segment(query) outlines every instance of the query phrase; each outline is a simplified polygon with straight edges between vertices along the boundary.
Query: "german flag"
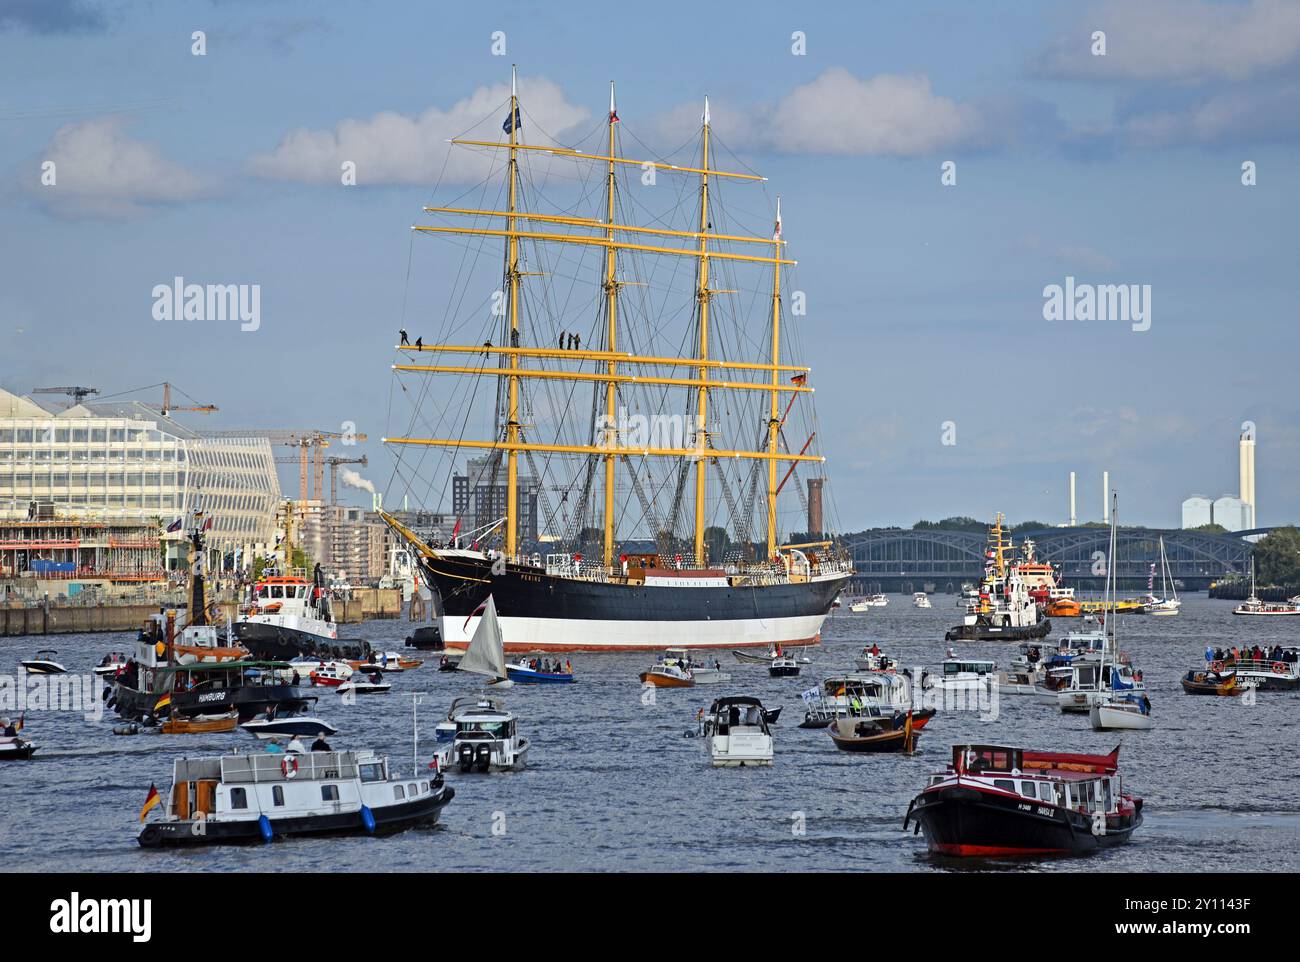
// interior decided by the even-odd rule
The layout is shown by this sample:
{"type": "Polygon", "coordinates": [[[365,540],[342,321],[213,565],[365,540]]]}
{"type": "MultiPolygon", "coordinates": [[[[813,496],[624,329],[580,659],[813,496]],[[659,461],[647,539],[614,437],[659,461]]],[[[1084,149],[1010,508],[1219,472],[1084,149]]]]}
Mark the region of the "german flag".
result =
{"type": "Polygon", "coordinates": [[[162,708],[171,706],[171,697],[170,693],[165,693],[156,703],[154,707],[154,714],[158,713],[162,708]]]}
{"type": "Polygon", "coordinates": [[[161,797],[157,789],[155,784],[151,783],[146,801],[140,813],[139,821],[144,822],[149,811],[161,802],[161,797]]]}

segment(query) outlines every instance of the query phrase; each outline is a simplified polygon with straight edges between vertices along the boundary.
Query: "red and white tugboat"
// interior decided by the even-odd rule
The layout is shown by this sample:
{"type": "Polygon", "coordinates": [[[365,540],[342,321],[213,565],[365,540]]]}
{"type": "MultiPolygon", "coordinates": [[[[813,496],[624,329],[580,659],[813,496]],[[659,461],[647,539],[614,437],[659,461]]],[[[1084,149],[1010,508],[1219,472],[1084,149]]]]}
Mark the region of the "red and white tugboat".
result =
{"type": "Polygon", "coordinates": [[[1002,746],[953,745],[953,759],[946,771],[931,775],[927,787],[911,801],[903,826],[916,822],[916,831],[924,830],[929,850],[934,854],[968,857],[1050,856],[1084,854],[1126,842],[1142,821],[1142,799],[1125,792],[1117,770],[1119,747],[1107,755],[1042,752],[1002,746]]]}

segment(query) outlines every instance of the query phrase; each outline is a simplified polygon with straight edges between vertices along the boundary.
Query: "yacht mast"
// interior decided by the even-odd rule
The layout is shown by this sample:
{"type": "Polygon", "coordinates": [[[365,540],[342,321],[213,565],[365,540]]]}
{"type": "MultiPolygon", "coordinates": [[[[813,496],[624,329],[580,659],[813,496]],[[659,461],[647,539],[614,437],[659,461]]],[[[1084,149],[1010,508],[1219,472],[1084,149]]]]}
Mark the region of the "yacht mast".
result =
{"type": "MultiPolygon", "coordinates": [[[[519,238],[514,229],[516,225],[514,215],[517,208],[518,172],[518,131],[520,119],[517,92],[516,68],[512,65],[512,86],[510,111],[508,120],[510,141],[507,227],[510,231],[507,241],[507,270],[510,335],[510,347],[520,347],[519,324],[519,238]]],[[[509,369],[506,439],[507,443],[507,488],[505,553],[508,558],[516,558],[518,551],[518,474],[519,432],[518,408],[519,380],[519,355],[512,352],[508,357],[509,369]]]]}
{"type": "MultiPolygon", "coordinates": [[[[709,163],[710,117],[708,99],[706,95],[702,123],[702,171],[700,177],[699,253],[697,295],[699,306],[699,343],[698,358],[701,362],[697,375],[702,383],[709,375],[708,356],[708,328],[710,297],[709,282],[709,263],[706,233],[709,229],[709,163]]],[[[707,562],[704,536],[708,459],[705,454],[708,443],[707,420],[707,386],[700,384],[697,397],[695,507],[694,551],[696,564],[702,566],[707,562]]]]}
{"type": "MultiPolygon", "coordinates": [[[[616,153],[615,126],[617,122],[614,81],[611,81],[608,127],[607,218],[607,237],[605,283],[607,326],[607,342],[604,349],[612,355],[617,348],[617,316],[618,284],[616,278],[615,215],[615,189],[616,153]]],[[[606,421],[602,443],[611,452],[605,455],[604,462],[603,565],[608,568],[613,565],[615,480],[615,456],[612,452],[617,445],[616,418],[616,384],[617,362],[611,357],[606,364],[610,379],[606,385],[606,421]]]]}
{"type": "Polygon", "coordinates": [[[780,422],[778,417],[779,381],[780,310],[781,298],[781,270],[779,260],[782,241],[780,196],[777,196],[776,219],[773,240],[774,259],[773,268],[771,358],[772,367],[768,435],[768,451],[773,457],[768,462],[767,519],[767,561],[775,558],[777,551],[777,524],[776,509],[777,487],[777,462],[775,458],[777,451],[780,422]]]}

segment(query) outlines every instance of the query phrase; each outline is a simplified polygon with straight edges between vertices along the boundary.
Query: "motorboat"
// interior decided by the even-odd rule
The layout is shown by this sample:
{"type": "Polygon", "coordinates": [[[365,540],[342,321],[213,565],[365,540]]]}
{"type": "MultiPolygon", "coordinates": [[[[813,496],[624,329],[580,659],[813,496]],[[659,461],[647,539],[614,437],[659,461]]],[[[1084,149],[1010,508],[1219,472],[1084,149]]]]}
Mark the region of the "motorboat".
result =
{"type": "Polygon", "coordinates": [[[421,651],[442,652],[445,648],[445,643],[439,627],[435,624],[418,628],[409,636],[405,640],[405,646],[421,651]]]}
{"type": "Polygon", "coordinates": [[[787,655],[779,655],[771,661],[769,668],[769,677],[794,677],[800,674],[801,667],[799,663],[794,657],[787,655]]]}
{"type": "Polygon", "coordinates": [[[30,741],[24,739],[18,735],[8,736],[0,735],[0,761],[29,760],[36,751],[36,745],[30,741]]]}
{"type": "Polygon", "coordinates": [[[794,658],[801,664],[811,664],[813,660],[801,651],[797,652],[782,646],[772,646],[764,652],[752,652],[739,649],[733,650],[732,654],[738,662],[749,664],[770,664],[772,660],[778,657],[787,655],[794,658]]]}
{"type": "Polygon", "coordinates": [[[267,740],[275,738],[312,738],[336,735],[338,731],[336,727],[314,716],[297,715],[284,717],[258,718],[239,724],[240,729],[260,740],[267,740]]]}
{"type": "Polygon", "coordinates": [[[317,661],[304,660],[291,663],[294,670],[299,673],[301,677],[306,677],[312,686],[327,687],[338,687],[352,678],[354,674],[354,670],[348,662],[339,660],[317,661]]]}
{"type": "Polygon", "coordinates": [[[111,652],[103,656],[98,665],[93,668],[93,673],[101,677],[111,677],[125,669],[128,659],[124,652],[111,652]]]}
{"type": "Polygon", "coordinates": [[[350,680],[342,683],[334,688],[335,692],[345,696],[376,695],[385,694],[391,691],[392,685],[388,682],[365,679],[366,680],[350,680]]]}
{"type": "Polygon", "coordinates": [[[842,751],[857,753],[892,753],[899,752],[910,754],[914,751],[921,732],[912,722],[911,713],[897,713],[893,716],[837,718],[827,729],[835,746],[842,751]]]}
{"type": "Polygon", "coordinates": [[[450,742],[454,738],[457,728],[455,718],[464,711],[474,707],[487,708],[494,708],[499,711],[504,711],[504,701],[492,695],[467,695],[454,698],[443,720],[437,723],[435,727],[435,736],[438,743],[450,742]]]}
{"type": "Polygon", "coordinates": [[[697,661],[688,648],[670,648],[665,650],[663,659],[664,663],[674,664],[689,671],[696,685],[720,684],[731,680],[731,674],[722,671],[720,662],[715,658],[713,665],[697,661]]]}
{"type": "Polygon", "coordinates": [[[897,660],[884,655],[877,644],[872,645],[864,646],[855,661],[855,667],[861,672],[897,672],[897,660]]]}
{"type": "Polygon", "coordinates": [[[461,772],[498,772],[520,770],[526,767],[530,741],[518,732],[517,721],[498,699],[481,699],[454,702],[449,720],[454,729],[449,740],[443,740],[435,758],[439,770],[454,766],[461,772]]]}
{"type": "Polygon", "coordinates": [[[67,668],[55,660],[58,652],[52,649],[42,649],[37,652],[34,658],[22,660],[20,664],[28,674],[63,674],[67,672],[67,668]]]}
{"type": "Polygon", "coordinates": [[[905,675],[897,673],[857,672],[825,679],[821,687],[805,691],[802,695],[806,710],[802,728],[824,728],[837,719],[867,717],[891,717],[911,711],[913,727],[919,730],[937,713],[935,708],[920,708],[913,704],[911,682],[905,675]]]}
{"type": "Polygon", "coordinates": [[[902,826],[906,829],[915,821],[916,832],[924,831],[929,852],[936,855],[987,858],[1085,854],[1127,842],[1143,820],[1143,799],[1127,792],[1118,770],[1118,747],[1107,756],[1039,751],[992,745],[954,745],[949,767],[928,777],[926,786],[910,803],[902,826]]]}
{"type": "Polygon", "coordinates": [[[1239,684],[1235,669],[1227,669],[1216,671],[1211,669],[1199,670],[1189,670],[1179,681],[1185,693],[1193,695],[1237,696],[1254,687],[1252,683],[1239,684]]]}
{"type": "Polygon", "coordinates": [[[940,675],[930,678],[929,687],[942,691],[992,691],[996,680],[997,663],[992,660],[950,656],[942,662],[940,675]]]}
{"type": "Polygon", "coordinates": [[[691,671],[675,663],[660,662],[638,675],[642,685],[660,688],[684,688],[693,687],[695,682],[691,671]]]}
{"type": "Polygon", "coordinates": [[[162,734],[208,734],[234,731],[240,721],[238,711],[233,709],[227,712],[214,714],[174,715],[161,721],[160,727],[162,734]]]}
{"type": "Polygon", "coordinates": [[[740,696],[716,699],[712,704],[703,722],[703,731],[711,763],[714,767],[769,766],[773,764],[774,745],[766,712],[758,698],[740,696]]]}
{"type": "Polygon", "coordinates": [[[172,786],[162,805],[162,817],[148,820],[137,839],[142,848],[268,841],[283,837],[325,835],[382,835],[434,823],[455,794],[439,774],[401,777],[391,768],[388,759],[371,751],[331,751],[327,752],[234,754],[204,758],[181,758],[174,761],[172,786]]]}
{"type": "Polygon", "coordinates": [[[931,609],[933,606],[928,596],[925,592],[916,592],[913,596],[913,607],[919,609],[931,609]]]}
{"type": "Polygon", "coordinates": [[[1037,687],[1042,681],[1045,676],[1045,672],[1012,667],[1011,669],[999,672],[996,679],[996,688],[999,694],[1008,695],[1025,695],[1032,696],[1036,694],[1037,687]]]}
{"type": "MultiPolygon", "coordinates": [[[[311,581],[298,574],[268,574],[257,581],[251,590],[251,596],[233,626],[234,635],[256,658],[289,660],[297,656],[332,656],[340,645],[330,597],[320,565],[316,564],[311,581]]],[[[363,645],[343,643],[354,658],[364,657],[363,645]]]]}
{"type": "Polygon", "coordinates": [[[574,683],[574,677],[571,671],[544,671],[537,667],[530,665],[527,659],[522,658],[514,663],[507,663],[506,667],[509,680],[519,683],[545,684],[568,683],[574,683]]]}

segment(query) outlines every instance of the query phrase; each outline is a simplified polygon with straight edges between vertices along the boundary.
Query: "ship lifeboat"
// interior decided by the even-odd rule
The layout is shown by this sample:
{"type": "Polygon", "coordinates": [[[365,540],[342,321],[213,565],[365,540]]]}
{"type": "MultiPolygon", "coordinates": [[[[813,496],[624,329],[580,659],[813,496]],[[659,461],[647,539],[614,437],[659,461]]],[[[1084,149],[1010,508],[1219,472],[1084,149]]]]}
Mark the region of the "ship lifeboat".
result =
{"type": "Polygon", "coordinates": [[[1049,617],[1065,617],[1069,618],[1082,616],[1082,607],[1080,603],[1072,598],[1060,598],[1048,603],[1045,609],[1045,614],[1049,617]]]}
{"type": "Polygon", "coordinates": [[[173,655],[177,664],[186,665],[204,663],[214,663],[239,660],[248,657],[249,651],[241,645],[214,647],[209,647],[201,645],[189,645],[177,643],[173,645],[173,655]]]}
{"type": "Polygon", "coordinates": [[[239,721],[237,710],[217,715],[198,715],[191,717],[179,717],[163,721],[160,727],[163,734],[202,734],[234,731],[239,721]]]}

